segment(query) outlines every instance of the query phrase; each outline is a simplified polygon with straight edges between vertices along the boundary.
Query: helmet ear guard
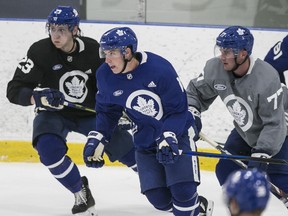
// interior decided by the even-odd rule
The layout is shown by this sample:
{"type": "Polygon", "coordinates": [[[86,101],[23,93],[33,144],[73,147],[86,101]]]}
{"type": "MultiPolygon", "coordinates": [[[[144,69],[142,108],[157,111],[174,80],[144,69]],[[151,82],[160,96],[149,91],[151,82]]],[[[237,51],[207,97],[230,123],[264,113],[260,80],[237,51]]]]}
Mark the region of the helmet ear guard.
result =
{"type": "Polygon", "coordinates": [[[74,27],[77,26],[79,27],[80,18],[78,13],[77,10],[70,6],[58,6],[51,11],[47,18],[47,20],[46,27],[49,32],[51,24],[58,25],[67,25],[69,30],[69,31],[73,32],[74,27]]]}

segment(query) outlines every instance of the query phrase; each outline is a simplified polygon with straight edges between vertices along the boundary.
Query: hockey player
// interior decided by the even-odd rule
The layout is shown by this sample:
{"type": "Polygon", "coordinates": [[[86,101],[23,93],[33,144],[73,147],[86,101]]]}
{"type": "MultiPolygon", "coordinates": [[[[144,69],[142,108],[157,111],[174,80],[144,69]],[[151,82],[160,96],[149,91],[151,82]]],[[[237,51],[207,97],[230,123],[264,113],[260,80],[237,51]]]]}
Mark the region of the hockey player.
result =
{"type": "MultiPolygon", "coordinates": [[[[99,43],[94,39],[82,36],[79,26],[80,19],[76,10],[69,6],[58,6],[49,13],[46,27],[50,37],[41,40],[33,44],[29,49],[26,56],[20,61],[13,78],[8,84],[7,91],[7,96],[10,102],[24,106],[36,104],[36,114],[33,124],[33,146],[37,151],[41,161],[49,170],[54,177],[65,187],[75,195],[75,203],[72,209],[72,214],[87,212],[95,215],[94,208],[90,209],[95,203],[88,186],[88,181],[86,177],[81,177],[76,164],[66,155],[68,148],[66,144],[66,137],[69,132],[76,132],[87,136],[89,131],[95,130],[95,125],[96,117],[95,113],[63,106],[65,100],[66,101],[94,109],[95,105],[95,96],[97,92],[95,70],[104,62],[99,57],[99,43]]],[[[118,160],[130,167],[135,165],[134,148],[131,135],[126,131],[116,129],[109,144],[104,148],[111,161],[118,160]]]]}
{"type": "Polygon", "coordinates": [[[260,216],[265,209],[269,200],[270,194],[270,186],[264,174],[256,169],[250,169],[246,170],[241,170],[231,173],[223,186],[223,192],[224,200],[227,205],[232,216],[260,216]]]}
{"type": "Polygon", "coordinates": [[[269,63],[277,70],[280,77],[280,81],[285,84],[286,84],[286,80],[288,80],[288,35],[285,37],[284,37],[282,41],[278,41],[268,52],[264,59],[264,61],[268,62],[269,63]]]}
{"type": "MultiPolygon", "coordinates": [[[[220,54],[207,61],[203,72],[196,78],[191,80],[187,88],[188,102],[191,110],[202,112],[208,109],[215,99],[219,96],[226,106],[231,115],[234,117],[234,126],[225,144],[224,148],[232,154],[239,155],[245,155],[254,157],[288,159],[288,150],[287,127],[285,119],[285,112],[283,98],[287,96],[287,92],[282,87],[276,70],[269,64],[259,59],[255,59],[251,56],[254,39],[249,29],[239,26],[230,26],[220,33],[216,40],[215,52],[220,54]]],[[[248,167],[254,167],[267,172],[272,182],[288,194],[288,166],[262,163],[254,161],[249,161],[248,167]]],[[[223,185],[229,174],[234,171],[241,168],[231,160],[220,159],[216,166],[216,174],[220,185],[223,185]]],[[[198,130],[201,131],[201,119],[199,114],[196,120],[199,124],[198,130]]]]}
{"type": "MultiPolygon", "coordinates": [[[[188,130],[193,130],[193,118],[188,109],[186,93],[172,65],[165,59],[155,54],[148,52],[136,52],[138,43],[137,38],[133,30],[127,27],[119,27],[110,30],[103,34],[100,40],[100,52],[105,59],[105,63],[97,71],[97,84],[98,88],[96,109],[97,113],[96,120],[96,130],[89,133],[87,142],[84,148],[84,161],[88,167],[100,167],[103,163],[103,149],[110,140],[113,129],[124,111],[134,124],[133,132],[136,149],[136,159],[140,181],[141,191],[155,208],[164,211],[172,211],[175,216],[195,216],[199,214],[199,198],[197,190],[200,180],[198,158],[181,156],[182,151],[196,150],[195,142],[189,136],[188,130]]],[[[206,214],[207,203],[201,211],[200,215],[211,215],[211,210],[209,206],[206,214]]],[[[204,197],[200,197],[204,201],[208,202],[204,197]]]]}

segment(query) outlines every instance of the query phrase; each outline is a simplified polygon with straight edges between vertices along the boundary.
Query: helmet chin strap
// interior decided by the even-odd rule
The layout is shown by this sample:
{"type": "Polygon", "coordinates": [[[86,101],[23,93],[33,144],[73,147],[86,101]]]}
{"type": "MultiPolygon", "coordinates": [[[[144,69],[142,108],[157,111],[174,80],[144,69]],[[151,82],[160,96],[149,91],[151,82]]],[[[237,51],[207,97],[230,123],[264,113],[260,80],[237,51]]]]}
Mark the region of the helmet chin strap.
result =
{"type": "Polygon", "coordinates": [[[243,61],[242,63],[238,64],[237,61],[237,56],[234,57],[235,65],[230,71],[234,73],[233,74],[235,74],[234,71],[235,73],[235,69],[236,71],[239,67],[240,66],[244,63],[245,63],[249,56],[247,55],[243,61]]]}
{"type": "Polygon", "coordinates": [[[125,55],[123,55],[123,59],[124,63],[122,70],[121,69],[120,73],[123,73],[125,70],[127,66],[128,62],[129,62],[133,59],[134,55],[131,55],[133,56],[129,59],[125,59],[125,55]]]}

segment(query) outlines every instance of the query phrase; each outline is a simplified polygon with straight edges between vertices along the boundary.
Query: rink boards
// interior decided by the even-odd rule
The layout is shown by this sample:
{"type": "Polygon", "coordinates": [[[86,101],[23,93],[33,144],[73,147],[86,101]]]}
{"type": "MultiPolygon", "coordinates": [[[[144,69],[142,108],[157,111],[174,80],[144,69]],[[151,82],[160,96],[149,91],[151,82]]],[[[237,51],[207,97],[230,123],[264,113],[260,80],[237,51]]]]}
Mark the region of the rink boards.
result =
{"type": "MultiPolygon", "coordinates": [[[[0,162],[19,162],[40,163],[38,155],[35,149],[33,149],[31,142],[27,141],[19,141],[8,140],[4,141],[0,141],[0,162]]],[[[68,154],[71,158],[76,164],[84,164],[83,160],[82,155],[84,144],[80,143],[68,143],[68,154]]],[[[201,170],[213,171],[218,160],[214,158],[209,158],[199,157],[200,167],[201,170]]],[[[104,157],[106,166],[122,166],[122,164],[115,162],[110,162],[106,155],[104,157]]],[[[199,148],[198,151],[213,152],[215,153],[219,151],[213,149],[199,148]]]]}

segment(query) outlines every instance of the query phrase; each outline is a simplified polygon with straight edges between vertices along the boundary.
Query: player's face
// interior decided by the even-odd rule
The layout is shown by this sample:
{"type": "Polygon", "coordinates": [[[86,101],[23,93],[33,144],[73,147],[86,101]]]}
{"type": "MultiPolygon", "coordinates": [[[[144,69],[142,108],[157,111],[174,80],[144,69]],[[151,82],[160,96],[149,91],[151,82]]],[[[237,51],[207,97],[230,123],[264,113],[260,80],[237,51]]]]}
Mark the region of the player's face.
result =
{"type": "Polygon", "coordinates": [[[51,40],[55,47],[60,49],[64,51],[65,52],[67,52],[72,49],[74,41],[73,40],[73,35],[71,31],[70,32],[67,25],[57,25],[53,24],[50,26],[49,33],[51,37],[51,40]]]}
{"type": "Polygon", "coordinates": [[[124,59],[123,55],[120,51],[119,49],[115,49],[111,50],[108,50],[104,51],[105,58],[105,62],[107,63],[114,74],[118,74],[123,70],[124,64],[124,59]]]}
{"type": "Polygon", "coordinates": [[[218,56],[221,60],[223,64],[224,70],[229,71],[231,71],[235,66],[235,57],[237,57],[234,52],[233,49],[229,48],[225,48],[217,47],[215,49],[215,56],[218,56]]]}

